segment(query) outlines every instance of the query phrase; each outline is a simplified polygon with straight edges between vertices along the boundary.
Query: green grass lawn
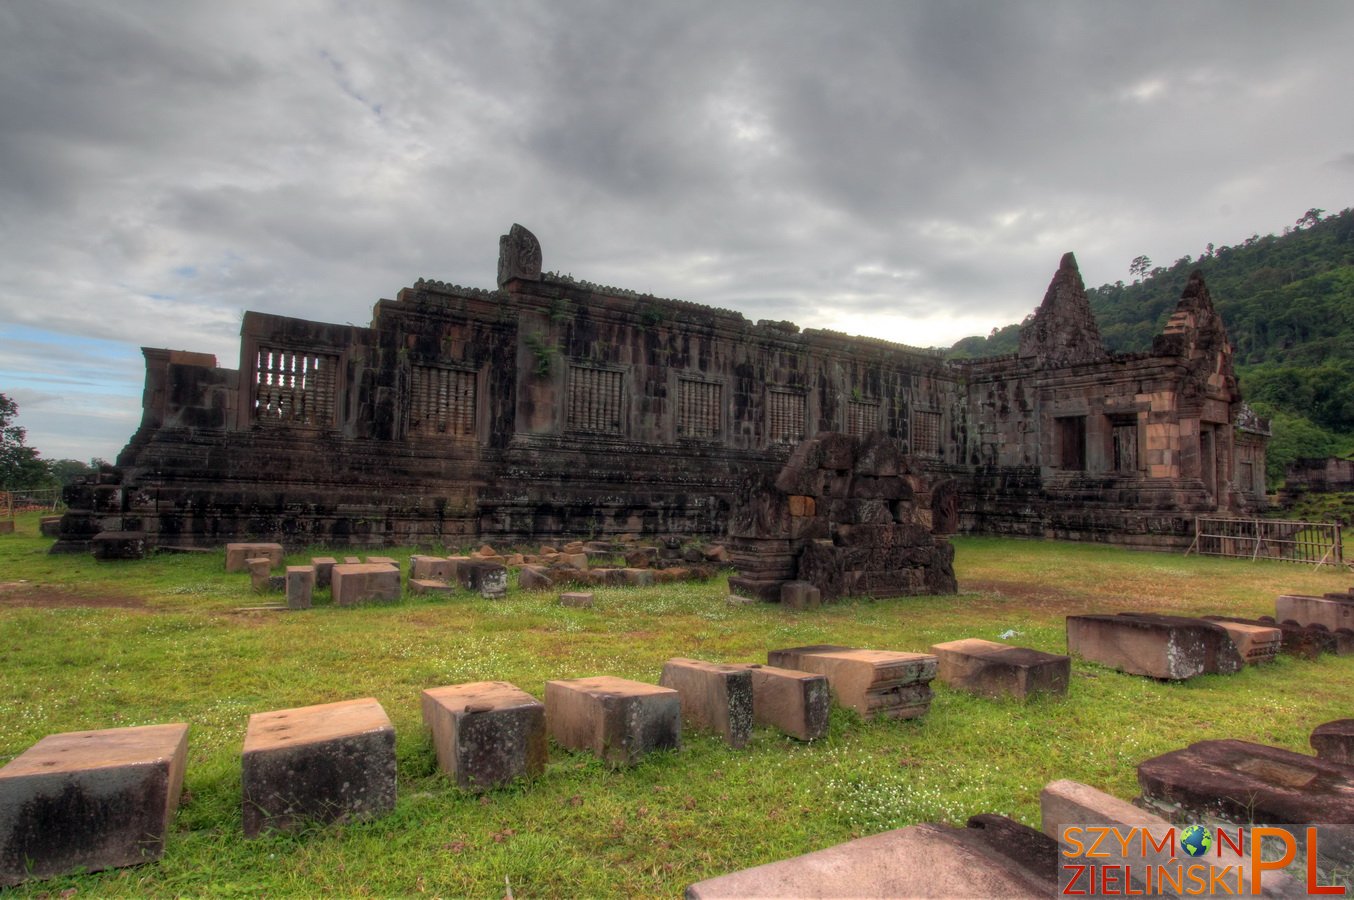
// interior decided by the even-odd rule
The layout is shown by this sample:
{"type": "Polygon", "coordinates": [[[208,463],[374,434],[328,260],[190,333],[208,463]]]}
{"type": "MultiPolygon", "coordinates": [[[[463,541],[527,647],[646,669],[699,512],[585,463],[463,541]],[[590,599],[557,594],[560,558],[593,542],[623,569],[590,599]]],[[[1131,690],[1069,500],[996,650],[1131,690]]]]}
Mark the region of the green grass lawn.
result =
{"type": "MultiPolygon", "coordinates": [[[[281,895],[503,896],[506,878],[515,896],[676,896],[693,881],[817,849],[855,837],[926,820],[961,824],[971,814],[997,811],[1038,827],[1038,791],[1050,780],[1072,777],[1128,799],[1136,794],[1135,763],[1204,738],[1240,738],[1310,753],[1306,738],[1315,724],[1354,715],[1354,658],[1288,659],[1233,675],[1164,684],[1076,662],[1068,698],[1021,703],[977,699],[938,686],[930,712],[921,720],[868,722],[834,709],[830,735],[808,746],[759,728],[747,750],[733,751],[711,736],[687,731],[682,751],[656,754],[633,769],[611,772],[588,756],[554,749],[540,780],[480,797],[460,793],[439,771],[419,713],[419,691],[428,687],[477,680],[507,680],[542,698],[545,680],[605,674],[655,682],[667,657],[764,662],[767,650],[817,642],[921,652],[938,641],[1016,632],[1008,641],[1056,653],[1065,649],[1063,616],[1075,612],[1149,610],[1182,613],[1272,614],[1276,594],[1347,590],[1354,579],[1347,570],[1124,551],[1101,546],[979,538],[955,539],[960,595],[839,604],[798,613],[772,605],[726,606],[727,580],[640,589],[597,589],[594,609],[561,609],[552,593],[513,592],[495,603],[465,593],[364,608],[319,607],[296,613],[239,611],[258,602],[245,575],[225,575],[223,551],[102,565],[82,556],[48,556],[34,516],[25,516],[16,535],[0,535],[0,765],[48,733],[167,722],[191,724],[185,794],[163,860],[151,865],[26,885],[15,897],[78,889],[78,896],[281,895]],[[399,800],[395,813],[380,820],[247,841],[242,838],[239,753],[250,713],[365,696],[377,697],[398,729],[399,800]]],[[[399,559],[434,548],[384,551],[399,559]]]]}

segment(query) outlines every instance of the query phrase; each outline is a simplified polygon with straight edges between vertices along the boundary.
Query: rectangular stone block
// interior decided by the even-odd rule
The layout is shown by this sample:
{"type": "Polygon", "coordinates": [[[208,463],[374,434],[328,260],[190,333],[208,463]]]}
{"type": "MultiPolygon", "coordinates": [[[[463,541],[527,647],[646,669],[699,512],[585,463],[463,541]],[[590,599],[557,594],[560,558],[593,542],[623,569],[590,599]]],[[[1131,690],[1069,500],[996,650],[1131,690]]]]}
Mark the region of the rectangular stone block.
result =
{"type": "Polygon", "coordinates": [[[678,692],[669,688],[607,676],[571,680],[547,681],[546,689],[547,724],[551,737],[563,747],[573,750],[589,750],[612,765],[632,765],[652,750],[680,748],[681,704],[678,692]]]}
{"type": "Polygon", "coordinates": [[[421,694],[423,720],[432,732],[439,767],[464,790],[481,791],[508,784],[520,778],[535,778],[544,771],[547,756],[545,706],[529,694],[506,682],[478,682],[428,689],[421,694]]]}
{"type": "Polygon", "coordinates": [[[1068,616],[1066,620],[1068,649],[1071,654],[1131,674],[1171,680],[1181,680],[1204,674],[1233,674],[1245,666],[1226,631],[1216,623],[1184,617],[1137,614],[1068,616]]]}
{"type": "Polygon", "coordinates": [[[63,733],[46,736],[0,769],[0,888],[29,880],[140,864],[161,858],[168,829],[179,802],[185,765],[188,727],[185,723],[63,733]]]}
{"type": "Polygon", "coordinates": [[[337,564],[337,560],[333,557],[316,557],[312,559],[312,565],[315,569],[316,579],[315,583],[317,588],[326,588],[331,585],[332,573],[333,567],[337,564]]]}
{"type": "Polygon", "coordinates": [[[1310,737],[1311,745],[1320,759],[1348,766],[1354,766],[1354,719],[1343,719],[1322,724],[1314,729],[1310,737]]]}
{"type": "Polygon", "coordinates": [[[468,559],[458,562],[456,570],[457,579],[461,587],[474,591],[482,591],[487,583],[494,583],[501,578],[506,589],[506,568],[499,563],[473,559],[468,559]]]}
{"type": "Polygon", "coordinates": [[[287,566],[285,578],[287,607],[291,609],[307,609],[312,607],[312,597],[316,578],[316,574],[313,566],[287,566]]]}
{"type": "Polygon", "coordinates": [[[400,570],[385,564],[349,564],[335,565],[332,570],[332,592],[335,605],[350,606],[373,600],[382,601],[397,601],[401,595],[400,570]]]}
{"type": "Polygon", "coordinates": [[[1276,619],[1281,622],[1293,621],[1300,625],[1319,625],[1330,631],[1341,629],[1354,629],[1354,600],[1346,600],[1294,595],[1283,595],[1276,599],[1276,619]]]}
{"type": "Polygon", "coordinates": [[[816,608],[821,605],[821,591],[811,583],[803,581],[789,581],[781,584],[779,600],[783,607],[794,609],[816,608]]]}
{"type": "Polygon", "coordinates": [[[394,567],[397,571],[401,569],[400,563],[394,558],[386,556],[368,556],[366,562],[373,565],[378,565],[382,564],[394,567]]]}
{"type": "Polygon", "coordinates": [[[267,593],[270,589],[271,560],[266,557],[256,557],[246,561],[250,576],[252,590],[256,593],[267,593]]]}
{"type": "Polygon", "coordinates": [[[560,604],[567,607],[580,608],[592,608],[594,595],[590,592],[562,592],[559,597],[560,604]]]}
{"type": "Polygon", "coordinates": [[[245,837],[255,837],[267,830],[297,830],[310,822],[323,823],[369,819],[385,814],[394,809],[396,794],[395,730],[383,709],[373,697],[250,715],[242,756],[243,822],[245,837]]]}
{"type": "Polygon", "coordinates": [[[414,595],[423,595],[445,593],[451,593],[454,589],[452,585],[443,581],[431,579],[411,578],[409,585],[410,593],[414,595]]]}
{"type": "Polygon", "coordinates": [[[720,876],[690,885],[684,894],[688,900],[730,900],[748,898],[817,898],[840,897],[917,898],[921,897],[1048,898],[1056,894],[1056,848],[1043,848],[1042,857],[1054,859],[1054,870],[1049,873],[1047,863],[1036,869],[1013,858],[975,829],[923,823],[873,835],[796,857],[720,876]]]}
{"type": "Polygon", "coordinates": [[[247,560],[253,558],[269,558],[272,569],[282,566],[284,557],[282,545],[277,543],[227,543],[226,548],[226,573],[242,573],[248,571],[247,560]]]}
{"type": "Polygon", "coordinates": [[[753,718],[755,724],[772,726],[791,736],[804,741],[814,740],[827,733],[831,703],[831,691],[825,675],[756,664],[746,666],[751,676],[753,699],[753,718]]]}
{"type": "Polygon", "coordinates": [[[1308,659],[1315,659],[1321,652],[1338,653],[1339,649],[1338,633],[1328,631],[1323,628],[1299,625],[1293,622],[1277,622],[1271,618],[1249,619],[1232,617],[1206,616],[1206,620],[1220,623],[1231,622],[1275,628],[1279,629],[1281,636],[1280,652],[1308,659]]]}
{"type": "Polygon", "coordinates": [[[683,718],[694,727],[718,733],[733,748],[743,748],[751,737],[754,716],[751,674],[743,666],[723,665],[685,658],[672,658],[665,662],[659,682],[661,686],[678,690],[683,718]]]}
{"type": "Polygon", "coordinates": [[[1037,694],[1065,696],[1070,678],[1070,656],[1052,654],[980,639],[970,638],[932,645],[931,651],[938,659],[937,678],[950,687],[993,698],[1008,696],[1024,699],[1037,694]]]}
{"type": "Polygon", "coordinates": [[[421,579],[439,581],[450,583],[456,580],[457,563],[445,557],[439,557],[416,555],[411,557],[409,578],[414,579],[421,579]]]}
{"type": "Polygon", "coordinates": [[[826,675],[835,700],[841,705],[855,710],[867,719],[882,715],[893,718],[909,718],[922,715],[928,709],[932,694],[929,683],[935,678],[938,660],[932,655],[818,645],[774,651],[768,653],[768,665],[826,675]]]}
{"type": "Polygon", "coordinates": [[[1283,633],[1276,627],[1272,627],[1209,619],[1218,623],[1229,635],[1237,652],[1246,664],[1257,664],[1274,660],[1277,656],[1283,643],[1283,633]]]}

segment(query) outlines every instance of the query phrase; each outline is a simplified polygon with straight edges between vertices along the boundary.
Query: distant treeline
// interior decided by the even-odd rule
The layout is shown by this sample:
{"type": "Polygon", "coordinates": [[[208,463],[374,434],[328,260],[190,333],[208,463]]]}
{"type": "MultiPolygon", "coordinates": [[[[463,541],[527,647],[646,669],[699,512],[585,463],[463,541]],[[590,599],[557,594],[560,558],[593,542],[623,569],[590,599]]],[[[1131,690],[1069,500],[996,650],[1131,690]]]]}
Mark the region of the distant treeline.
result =
{"type": "MultiPolygon", "coordinates": [[[[1182,256],[1168,267],[1155,266],[1143,255],[1129,262],[1129,272],[1137,276],[1131,285],[1120,281],[1087,290],[1107,348],[1118,353],[1149,350],[1154,336],[1162,331],[1191,271],[1202,270],[1234,346],[1243,395],[1258,412],[1273,419],[1274,437],[1270,447],[1268,472],[1271,485],[1277,485],[1288,462],[1297,457],[1342,455],[1354,448],[1354,208],[1327,217],[1322,209],[1311,209],[1280,235],[1254,235],[1234,247],[1207,245],[1198,257],[1182,256]]],[[[979,357],[1014,352],[1018,346],[1020,324],[1011,324],[988,335],[963,338],[949,351],[952,358],[979,357]]]]}

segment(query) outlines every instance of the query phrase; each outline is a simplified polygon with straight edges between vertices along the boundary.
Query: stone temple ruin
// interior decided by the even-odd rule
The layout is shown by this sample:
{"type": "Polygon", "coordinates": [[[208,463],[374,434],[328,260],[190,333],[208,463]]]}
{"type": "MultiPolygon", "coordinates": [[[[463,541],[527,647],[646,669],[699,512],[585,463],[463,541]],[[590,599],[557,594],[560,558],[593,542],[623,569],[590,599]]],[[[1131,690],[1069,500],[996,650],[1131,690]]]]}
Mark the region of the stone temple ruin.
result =
{"type": "Polygon", "coordinates": [[[369,328],[325,323],[250,311],[244,315],[239,364],[225,369],[212,355],[147,347],[142,422],[113,467],[70,491],[55,551],[88,551],[102,533],[109,548],[216,546],[232,541],[369,546],[625,534],[723,536],[741,482],[778,473],[799,441],[831,431],[859,437],[878,431],[897,442],[939,483],[952,481],[957,530],[1107,541],[1146,548],[1187,545],[1196,515],[1249,512],[1263,502],[1265,428],[1243,414],[1225,329],[1197,272],[1150,353],[1113,354],[1104,350],[1073,256],[1064,256],[1042,304],[1023,329],[1018,354],[949,362],[933,351],[766,320],[754,323],[732,312],[542,273],[540,243],[516,224],[501,240],[497,290],[482,290],[423,280],[376,304],[369,328]]]}

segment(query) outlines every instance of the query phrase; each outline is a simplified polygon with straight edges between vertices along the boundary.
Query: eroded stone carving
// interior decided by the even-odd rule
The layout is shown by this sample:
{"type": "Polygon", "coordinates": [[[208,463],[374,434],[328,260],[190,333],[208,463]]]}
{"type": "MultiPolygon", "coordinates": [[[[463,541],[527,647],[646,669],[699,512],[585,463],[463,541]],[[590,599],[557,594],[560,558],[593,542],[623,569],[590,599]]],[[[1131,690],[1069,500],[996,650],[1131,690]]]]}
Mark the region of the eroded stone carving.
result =
{"type": "Polygon", "coordinates": [[[508,234],[500,237],[500,252],[498,270],[498,284],[502,288],[515,279],[537,281],[541,279],[542,254],[539,241],[529,230],[519,224],[514,223],[508,234]]]}

